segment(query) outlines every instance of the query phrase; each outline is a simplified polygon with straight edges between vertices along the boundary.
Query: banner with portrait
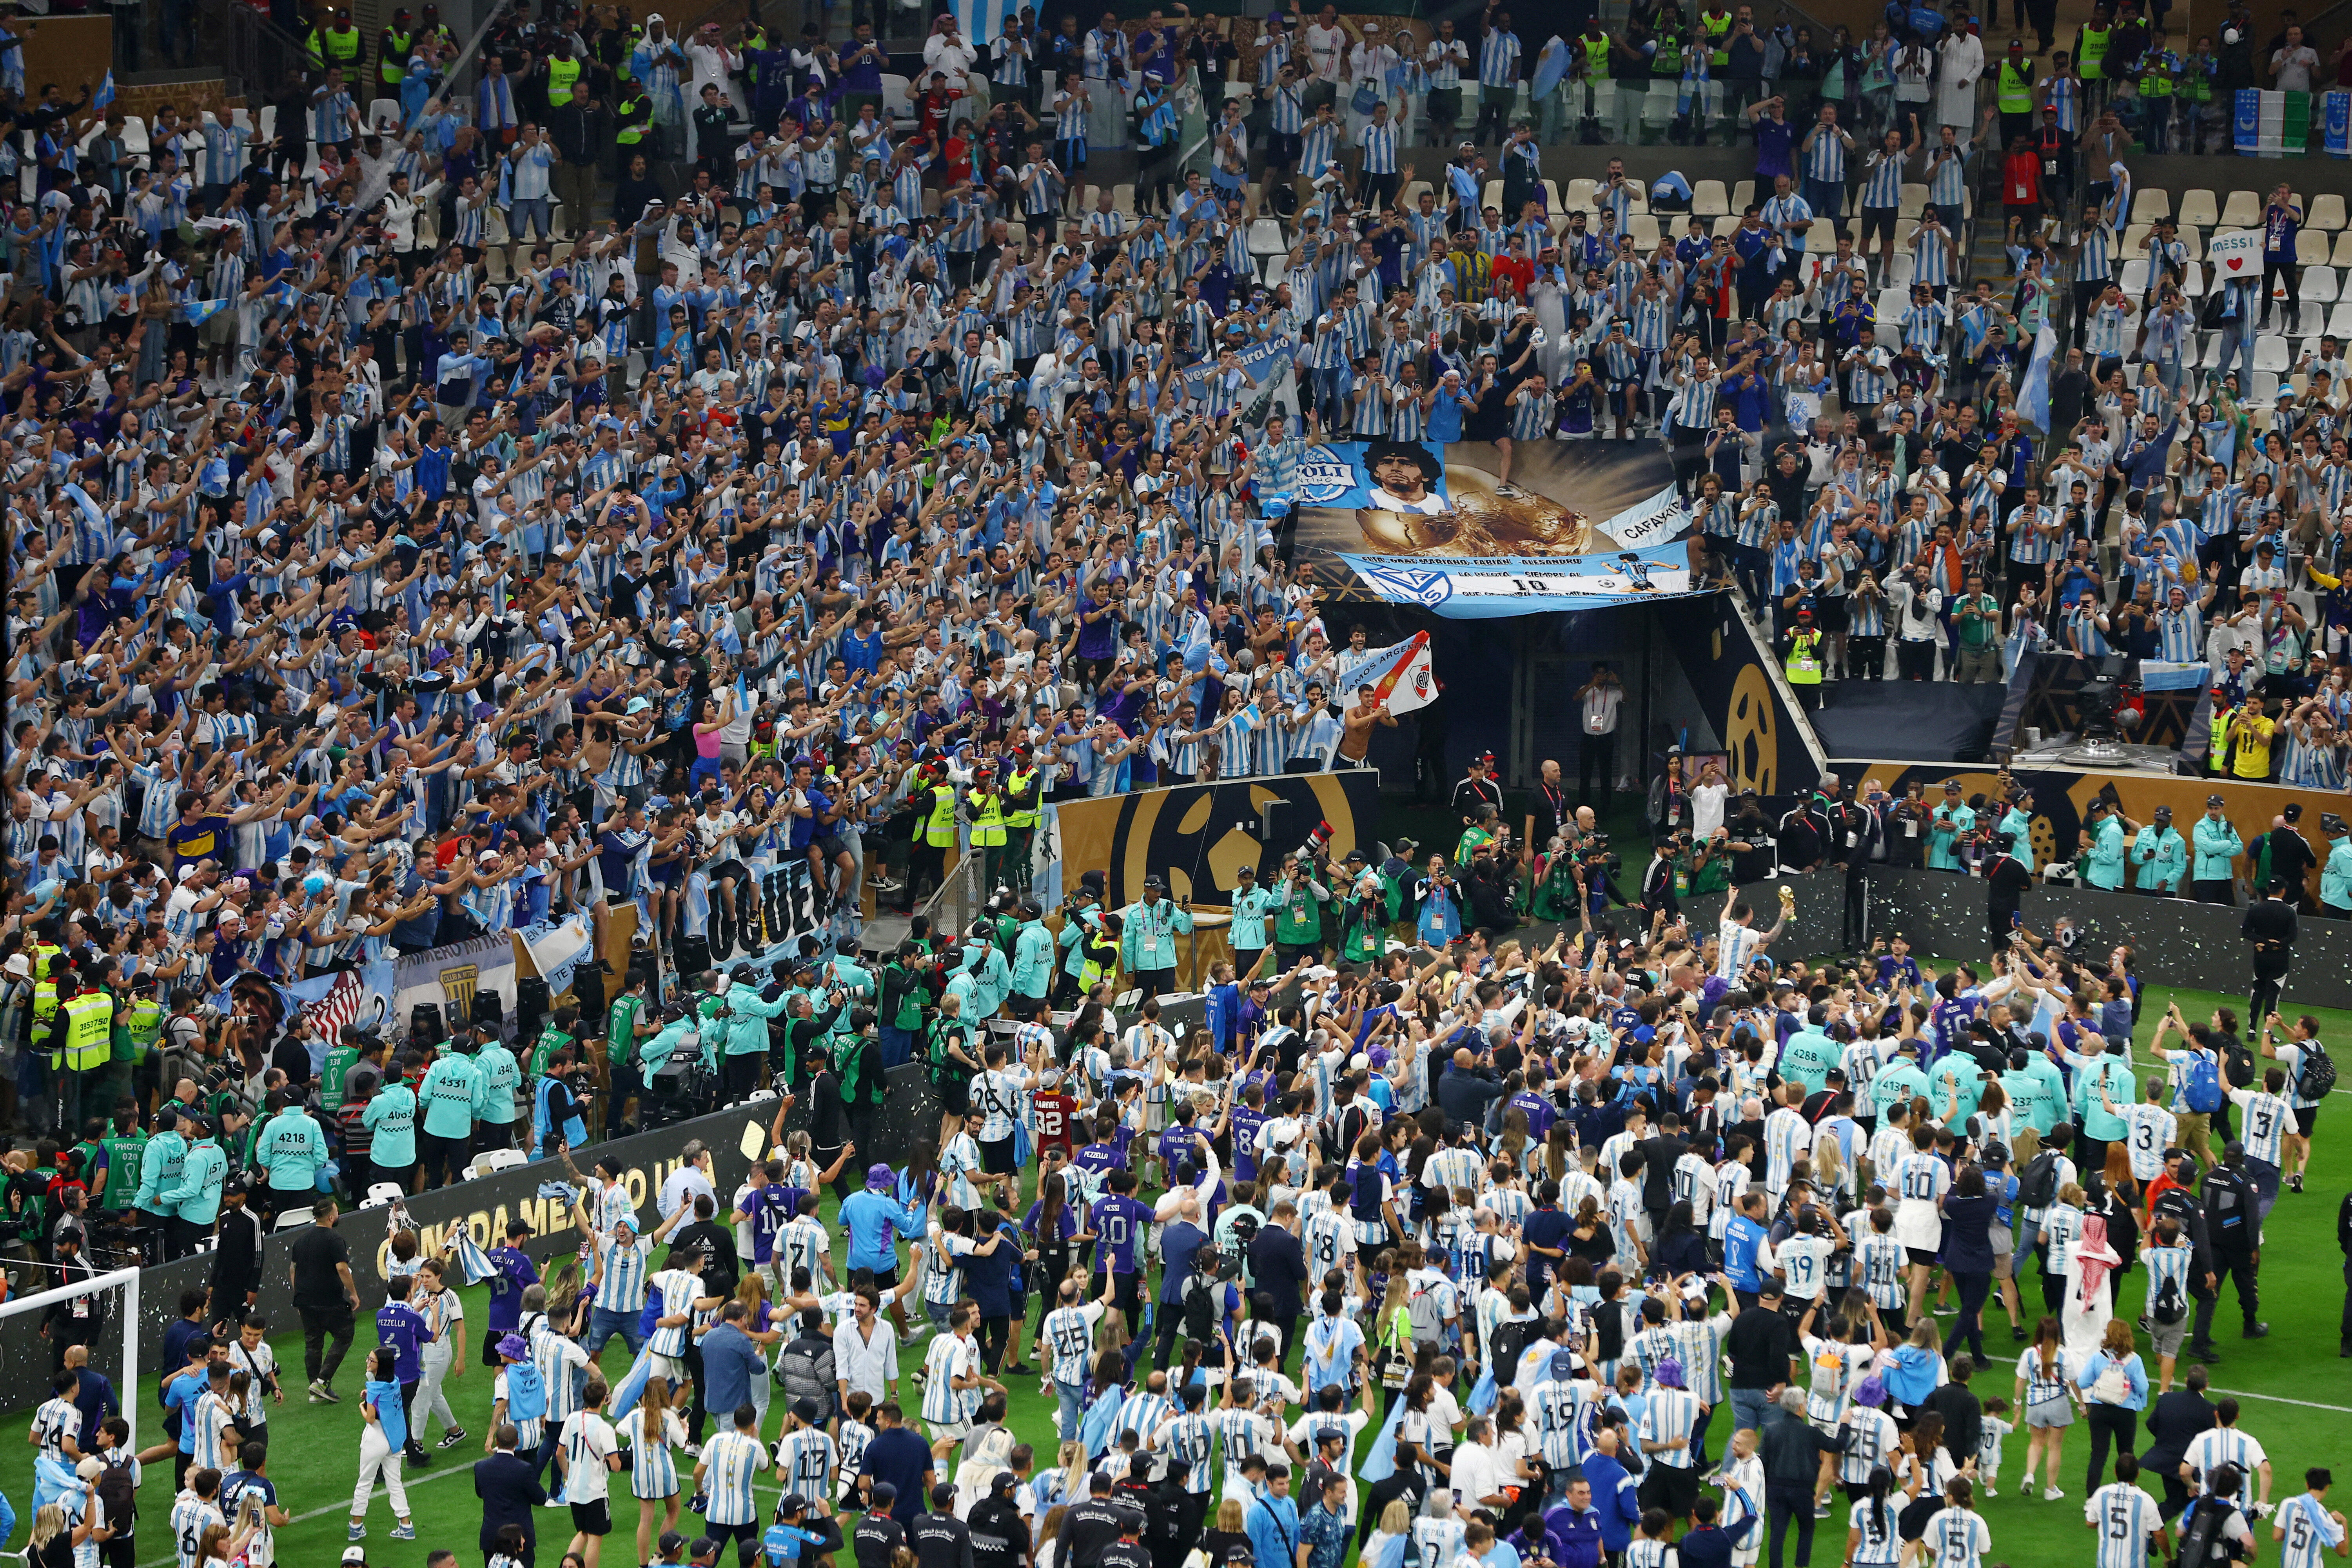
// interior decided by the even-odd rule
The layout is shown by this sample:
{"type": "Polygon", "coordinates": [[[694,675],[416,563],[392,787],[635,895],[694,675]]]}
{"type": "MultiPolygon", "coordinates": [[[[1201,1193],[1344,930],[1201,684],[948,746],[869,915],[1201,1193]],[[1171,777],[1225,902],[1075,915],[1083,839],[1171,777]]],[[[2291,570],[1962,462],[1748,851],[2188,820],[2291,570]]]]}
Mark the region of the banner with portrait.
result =
{"type": "Polygon", "coordinates": [[[1452,618],[1488,618],[1677,597],[1699,592],[1691,570],[1692,516],[1675,492],[1670,461],[1658,447],[1599,442],[1529,441],[1509,448],[1486,442],[1374,440],[1312,445],[1300,464],[1291,562],[1299,578],[1339,600],[1370,599],[1415,605],[1452,618]]]}

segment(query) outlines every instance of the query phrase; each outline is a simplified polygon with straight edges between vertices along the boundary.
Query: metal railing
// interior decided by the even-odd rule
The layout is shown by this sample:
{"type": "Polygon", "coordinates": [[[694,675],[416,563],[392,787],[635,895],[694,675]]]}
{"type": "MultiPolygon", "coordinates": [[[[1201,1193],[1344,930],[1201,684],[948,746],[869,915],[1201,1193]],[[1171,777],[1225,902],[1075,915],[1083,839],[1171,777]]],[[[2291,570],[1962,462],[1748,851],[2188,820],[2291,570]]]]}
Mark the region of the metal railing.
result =
{"type": "Polygon", "coordinates": [[[941,884],[916,911],[929,920],[931,931],[961,935],[981,915],[990,890],[983,886],[984,856],[967,850],[946,875],[941,884]]]}
{"type": "Polygon", "coordinates": [[[269,17],[239,0],[215,0],[195,9],[194,24],[199,38],[200,58],[220,64],[230,95],[247,98],[257,116],[258,100],[279,89],[289,77],[323,64],[303,40],[278,26],[269,17]]]}

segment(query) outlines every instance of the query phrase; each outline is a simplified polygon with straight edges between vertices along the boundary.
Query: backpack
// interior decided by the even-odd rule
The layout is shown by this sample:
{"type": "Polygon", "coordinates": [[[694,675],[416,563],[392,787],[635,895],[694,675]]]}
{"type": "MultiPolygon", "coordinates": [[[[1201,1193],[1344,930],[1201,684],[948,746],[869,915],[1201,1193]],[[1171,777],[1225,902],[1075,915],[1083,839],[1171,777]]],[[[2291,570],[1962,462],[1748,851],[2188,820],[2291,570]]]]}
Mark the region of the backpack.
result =
{"type": "Polygon", "coordinates": [[[2156,1322],[2168,1326],[2180,1322],[2185,1315],[2185,1303],[2179,1277],[2168,1275],[2150,1305],[2150,1315],[2156,1322]]]}
{"type": "Polygon", "coordinates": [[[1521,1360],[1540,1324],[1540,1319],[1529,1319],[1500,1322],[1490,1332],[1490,1364],[1497,1387],[1512,1386],[1521,1360]]]}
{"type": "Polygon", "coordinates": [[[2219,1063],[2210,1052],[2199,1050],[2192,1054],[2183,1073],[2181,1089],[2183,1101],[2193,1114],[2210,1114],[2219,1110],[2225,1100],[2219,1063]]]}
{"type": "Polygon", "coordinates": [[[1206,1345],[1215,1338],[1215,1310],[1218,1283],[1214,1276],[1196,1273],[1182,1285],[1181,1316],[1184,1333],[1191,1339],[1206,1345]]]}
{"type": "Polygon", "coordinates": [[[2329,1055],[2315,1038],[2300,1042],[2301,1060],[2293,1088],[2295,1095],[2302,1099],[2318,1100],[2333,1089],[2336,1081],[2336,1071],[2329,1055]]]}
{"type": "Polygon", "coordinates": [[[1445,1321],[1436,1289],[1415,1289],[1410,1296],[1408,1310],[1414,1346],[1442,1345],[1445,1338],[1445,1321]]]}
{"type": "Polygon", "coordinates": [[[2206,1496],[2193,1500],[2182,1516],[2175,1563],[2176,1568],[2207,1568],[2208,1564],[2229,1562],[2233,1554],[2222,1531],[2236,1510],[2228,1500],[2206,1496]]]}
{"type": "Polygon", "coordinates": [[[2045,1148],[2037,1153],[2019,1175],[2018,1205],[2027,1208],[2047,1208],[2054,1199],[2058,1185],[2058,1163],[2060,1156],[2056,1151],[2045,1148]]]}

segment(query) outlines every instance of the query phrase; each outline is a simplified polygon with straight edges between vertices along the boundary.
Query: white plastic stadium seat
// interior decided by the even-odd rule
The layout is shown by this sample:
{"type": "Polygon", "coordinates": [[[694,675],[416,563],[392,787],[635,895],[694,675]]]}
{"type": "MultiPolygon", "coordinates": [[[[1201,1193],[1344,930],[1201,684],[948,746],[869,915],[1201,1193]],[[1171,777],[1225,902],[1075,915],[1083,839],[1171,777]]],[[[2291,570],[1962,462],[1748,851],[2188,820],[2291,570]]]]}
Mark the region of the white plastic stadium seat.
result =
{"type": "Polygon", "coordinates": [[[2332,266],[2315,265],[2305,268],[2301,279],[2300,298],[2304,300],[2332,304],[2338,297],[2340,285],[2337,272],[2332,266]]]}
{"type": "Polygon", "coordinates": [[[2136,192],[2129,215],[2134,221],[2153,221],[2171,216],[2170,194],[2162,187],[2141,189],[2136,192]]]}
{"type": "Polygon", "coordinates": [[[1729,195],[1723,181],[1704,178],[1695,184],[1692,211],[1695,216],[1705,217],[1725,216],[1730,214],[1729,195]]]}
{"type": "Polygon", "coordinates": [[[2342,195],[2334,194],[2314,195],[2307,212],[2305,222],[2307,226],[2333,232],[2347,227],[2347,205],[2342,195]]]}
{"type": "Polygon", "coordinates": [[[2328,236],[2324,232],[2305,226],[2297,232],[2295,258],[2298,265],[2305,267],[2326,265],[2331,248],[2328,236]]]}
{"type": "Polygon", "coordinates": [[[374,1183],[367,1188],[361,1207],[367,1208],[388,1205],[400,1201],[404,1194],[398,1184],[388,1182],[374,1183]]]}
{"type": "Polygon", "coordinates": [[[309,1226],[314,1221],[310,1207],[304,1206],[291,1209],[278,1215],[272,1228],[274,1234],[299,1229],[309,1226]]]}
{"type": "Polygon", "coordinates": [[[2234,190],[2227,198],[2219,221],[2221,226],[2235,227],[2251,228],[2261,221],[2263,205],[2261,197],[2252,190],[2234,190]]]}
{"type": "Polygon", "coordinates": [[[2210,228],[2218,223],[2218,211],[2214,193],[2208,189],[2193,189],[2183,192],[2177,216],[2179,223],[2183,227],[2210,228]]]}

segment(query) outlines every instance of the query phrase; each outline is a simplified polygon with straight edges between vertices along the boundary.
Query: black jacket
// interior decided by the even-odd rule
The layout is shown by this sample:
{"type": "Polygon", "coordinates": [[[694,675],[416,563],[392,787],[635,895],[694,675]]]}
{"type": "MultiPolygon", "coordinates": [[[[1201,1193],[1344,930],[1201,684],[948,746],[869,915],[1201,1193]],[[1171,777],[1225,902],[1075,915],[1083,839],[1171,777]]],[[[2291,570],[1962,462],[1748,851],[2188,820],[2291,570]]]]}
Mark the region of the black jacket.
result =
{"type": "Polygon", "coordinates": [[[2242,921],[2242,935],[2252,943],[2254,972],[2257,978],[2279,979],[2286,973],[2297,931],[2297,916],[2294,906],[2283,900],[2265,897],[2249,907],[2242,921]]]}
{"type": "MultiPolygon", "coordinates": [[[[1303,1289],[1309,1277],[1301,1242],[1289,1231],[1277,1224],[1263,1226],[1250,1247],[1251,1273],[1257,1291],[1268,1296],[1272,1317],[1280,1321],[1296,1319],[1303,1309],[1303,1289]]],[[[1097,1547],[1115,1538],[1115,1532],[1103,1538],[1097,1547]]]]}
{"type": "Polygon", "coordinates": [[[209,1282],[212,1290],[236,1307],[244,1294],[259,1289],[262,1271],[263,1230],[259,1214],[248,1205],[221,1206],[216,1244],[209,1282]]]}
{"type": "Polygon", "coordinates": [[[853,1547],[857,1568],[889,1568],[896,1552],[906,1542],[905,1530],[887,1512],[869,1511],[860,1516],[853,1534],[853,1547]]]}
{"type": "Polygon", "coordinates": [[[1850,1441],[1852,1427],[1842,1426],[1834,1436],[1824,1435],[1808,1420],[1790,1415],[1774,1405],[1767,1409],[1761,1428],[1759,1452],[1768,1482],[1791,1482],[1811,1486],[1819,1475],[1821,1453],[1843,1451],[1850,1441]]]}
{"type": "Polygon", "coordinates": [[[483,1519],[478,1543],[486,1557],[492,1552],[499,1530],[509,1524],[520,1526],[527,1547],[535,1542],[532,1510],[547,1505],[547,1494],[537,1479],[534,1467],[512,1452],[498,1452],[474,1465],[474,1488],[482,1503],[483,1519]]]}
{"type": "Polygon", "coordinates": [[[967,1519],[974,1561],[982,1568],[1010,1568],[1026,1560],[1030,1542],[1030,1531],[1017,1507],[1008,1498],[992,1494],[972,1506],[967,1519]]]}
{"type": "Polygon", "coordinates": [[[2212,1406],[2201,1394],[2182,1387],[2158,1396],[2147,1414],[2148,1446],[2138,1460],[2144,1470],[2168,1478],[2177,1476],[2189,1445],[2197,1435],[2216,1426],[2212,1406]]]}
{"type": "MultiPolygon", "coordinates": [[[[1139,1510],[1113,1500],[1090,1498],[1071,1507],[1065,1518],[1060,1537],[1064,1551],[1057,1559],[1073,1568],[1094,1568],[1101,1563],[1104,1552],[1118,1542],[1124,1526],[1138,1516],[1139,1510]]],[[[1261,1232],[1261,1242],[1268,1235],[1288,1236],[1277,1226],[1261,1232]]]]}
{"type": "Polygon", "coordinates": [[[975,1556],[968,1526],[950,1512],[927,1511],[918,1516],[908,1533],[919,1568],[975,1568],[975,1556]]]}
{"type": "Polygon", "coordinates": [[[1941,1414],[1944,1418],[1947,1452],[1977,1453],[1982,1428],[1981,1403],[1965,1384],[1947,1383],[1930,1395],[1927,1407],[1941,1414]]]}

